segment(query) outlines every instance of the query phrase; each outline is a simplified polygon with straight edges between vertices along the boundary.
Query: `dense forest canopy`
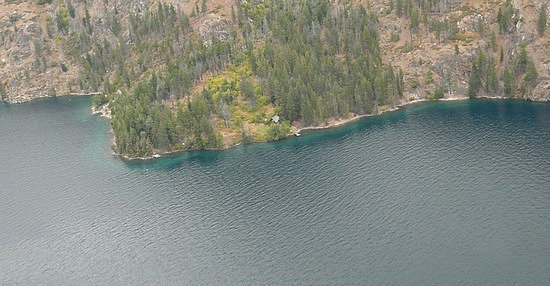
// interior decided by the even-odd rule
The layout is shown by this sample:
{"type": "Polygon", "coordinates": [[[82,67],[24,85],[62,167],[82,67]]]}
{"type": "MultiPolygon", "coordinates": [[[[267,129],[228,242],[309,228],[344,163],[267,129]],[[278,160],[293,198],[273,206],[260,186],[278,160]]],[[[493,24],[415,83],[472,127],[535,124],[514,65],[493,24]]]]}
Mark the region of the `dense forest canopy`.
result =
{"type": "MultiPolygon", "coordinates": [[[[157,9],[130,15],[128,27],[124,27],[118,18],[116,8],[107,18],[111,32],[120,39],[115,47],[108,40],[94,41],[88,21],[83,21],[81,29],[69,34],[71,45],[66,48],[76,54],[87,54],[83,59],[84,72],[80,82],[93,88],[104,85],[104,93],[93,98],[96,106],[108,101],[112,112],[112,125],[116,138],[116,152],[130,156],[149,156],[156,150],[220,148],[222,143],[216,118],[224,121],[227,127],[239,128],[239,110],[251,113],[267,109],[280,116],[283,125],[266,123],[267,129],[260,139],[274,140],[287,136],[291,122],[298,122],[303,126],[322,124],[331,118],[346,118],[351,114],[375,113],[379,105],[395,105],[402,96],[404,87],[402,72],[383,62],[380,55],[377,15],[360,5],[335,6],[329,1],[238,1],[232,15],[231,32],[223,38],[216,34],[206,40],[191,29],[189,16],[176,10],[171,4],[158,4],[157,9]],[[201,89],[193,89],[208,76],[224,75],[229,68],[235,71],[226,79],[212,80],[201,89]],[[94,53],[85,53],[92,45],[94,53]]],[[[244,127],[241,131],[244,140],[250,135],[244,127]]]]}

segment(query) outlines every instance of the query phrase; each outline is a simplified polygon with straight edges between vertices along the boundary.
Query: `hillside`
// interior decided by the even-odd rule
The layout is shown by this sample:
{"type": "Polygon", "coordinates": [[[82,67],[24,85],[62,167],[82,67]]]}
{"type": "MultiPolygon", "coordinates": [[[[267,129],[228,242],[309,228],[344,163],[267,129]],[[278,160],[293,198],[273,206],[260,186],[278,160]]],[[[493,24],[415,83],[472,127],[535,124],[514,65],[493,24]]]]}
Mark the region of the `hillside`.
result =
{"type": "Polygon", "coordinates": [[[0,10],[0,94],[3,101],[17,103],[43,97],[70,94],[95,94],[94,107],[105,105],[113,115],[112,123],[116,138],[115,152],[131,157],[146,156],[167,150],[219,148],[252,141],[276,140],[299,128],[328,125],[364,114],[373,114],[413,100],[486,96],[520,98],[541,101],[550,101],[550,43],[546,27],[539,24],[545,1],[374,0],[370,1],[288,1],[233,0],[163,1],[46,0],[30,1],[4,0],[0,10]],[[281,124],[270,122],[274,115],[280,116],[281,124]]]}

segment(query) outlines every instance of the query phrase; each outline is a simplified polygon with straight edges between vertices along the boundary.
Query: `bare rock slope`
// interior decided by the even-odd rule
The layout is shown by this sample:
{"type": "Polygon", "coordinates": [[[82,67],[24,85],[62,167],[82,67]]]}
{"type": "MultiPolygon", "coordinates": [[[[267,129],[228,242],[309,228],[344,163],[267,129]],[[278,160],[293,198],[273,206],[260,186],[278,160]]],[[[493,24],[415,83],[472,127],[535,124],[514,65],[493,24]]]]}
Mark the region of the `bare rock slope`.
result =
{"type": "MultiPolygon", "coordinates": [[[[520,92],[524,75],[517,75],[513,86],[515,96],[541,101],[550,101],[550,43],[547,29],[542,36],[537,34],[537,18],[545,0],[514,0],[510,2],[513,8],[513,24],[507,32],[499,33],[499,11],[505,2],[501,0],[462,0],[434,1],[435,5],[427,12],[414,15],[399,15],[397,4],[412,3],[417,14],[427,1],[373,0],[368,1],[332,1],[334,5],[347,5],[351,2],[360,2],[377,14],[379,20],[380,44],[384,59],[404,71],[406,100],[433,98],[440,87],[446,97],[464,97],[467,93],[472,61],[481,49],[495,61],[498,78],[498,92],[484,92],[488,96],[503,96],[504,85],[502,76],[508,61],[517,61],[522,49],[526,50],[537,71],[538,76],[533,86],[520,92]]],[[[86,53],[76,56],[67,54],[70,43],[62,40],[84,22],[93,27],[94,36],[103,36],[107,39],[113,38],[114,31],[102,28],[101,23],[112,21],[115,14],[118,21],[127,22],[130,13],[142,13],[155,8],[155,2],[120,0],[111,1],[97,0],[79,1],[53,0],[34,0],[30,1],[0,0],[0,100],[13,103],[23,102],[44,97],[66,94],[87,94],[102,91],[101,83],[93,88],[82,84],[80,58],[86,57],[86,53]]],[[[205,39],[205,44],[215,36],[223,41],[234,25],[231,21],[231,10],[238,0],[181,1],[163,0],[174,5],[179,11],[189,14],[194,31],[205,39]]]]}

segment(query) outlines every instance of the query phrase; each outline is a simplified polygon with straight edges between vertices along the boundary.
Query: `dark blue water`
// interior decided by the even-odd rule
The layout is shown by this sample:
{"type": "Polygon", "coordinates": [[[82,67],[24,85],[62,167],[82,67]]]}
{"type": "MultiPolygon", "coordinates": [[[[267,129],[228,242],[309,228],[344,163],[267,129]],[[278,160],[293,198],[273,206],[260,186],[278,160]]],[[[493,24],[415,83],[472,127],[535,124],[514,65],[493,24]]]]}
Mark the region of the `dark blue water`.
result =
{"type": "Polygon", "coordinates": [[[89,115],[90,99],[64,97],[14,106],[0,105],[0,285],[47,284],[305,285],[541,285],[550,282],[550,105],[515,101],[482,101],[423,104],[377,118],[369,118],[338,129],[312,133],[280,142],[245,146],[222,152],[195,152],[155,162],[126,164],[111,155],[109,121],[89,115]]]}

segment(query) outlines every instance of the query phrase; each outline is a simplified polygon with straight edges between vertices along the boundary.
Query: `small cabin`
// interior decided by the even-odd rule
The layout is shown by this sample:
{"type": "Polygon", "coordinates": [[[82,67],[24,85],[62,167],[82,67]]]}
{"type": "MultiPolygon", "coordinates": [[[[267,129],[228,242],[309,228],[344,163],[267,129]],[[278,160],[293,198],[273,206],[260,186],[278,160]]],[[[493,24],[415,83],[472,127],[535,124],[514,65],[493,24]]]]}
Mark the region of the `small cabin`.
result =
{"type": "Polygon", "coordinates": [[[280,124],[280,117],[277,115],[276,115],[272,117],[271,122],[273,122],[277,124],[280,124]]]}

